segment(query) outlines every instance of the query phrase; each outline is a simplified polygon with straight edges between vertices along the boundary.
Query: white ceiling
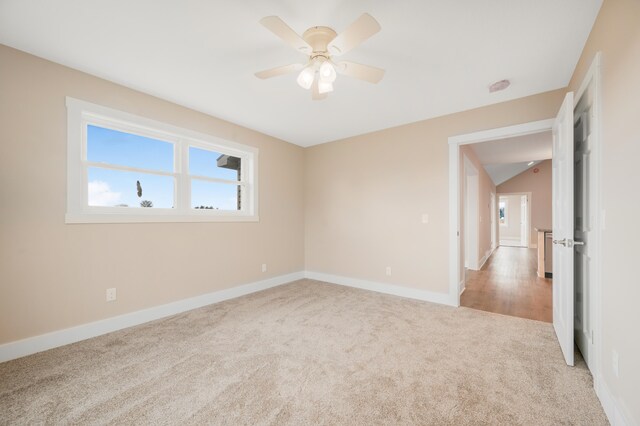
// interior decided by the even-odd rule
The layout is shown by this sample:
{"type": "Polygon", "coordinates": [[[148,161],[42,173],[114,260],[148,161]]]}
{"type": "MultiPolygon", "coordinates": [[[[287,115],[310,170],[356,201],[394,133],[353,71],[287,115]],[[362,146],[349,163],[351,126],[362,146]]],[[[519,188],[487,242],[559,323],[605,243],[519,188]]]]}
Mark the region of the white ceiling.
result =
{"type": "Polygon", "coordinates": [[[496,186],[505,182],[540,163],[540,161],[536,161],[531,164],[528,162],[504,164],[484,165],[485,170],[489,175],[496,186]]]}
{"type": "Polygon", "coordinates": [[[491,164],[500,164],[525,162],[548,159],[552,158],[552,136],[551,131],[546,131],[533,134],[495,140],[470,145],[478,157],[479,161],[484,165],[491,164]]]}
{"type": "Polygon", "coordinates": [[[280,0],[163,0],[0,0],[0,42],[33,54],[303,146],[308,146],[556,89],[566,87],[603,0],[406,0],[402,1],[280,0]],[[387,69],[384,79],[376,86],[339,75],[334,92],[324,101],[311,101],[310,94],[295,84],[295,74],[262,81],[252,74],[262,69],[305,60],[303,56],[280,41],[257,22],[264,16],[278,15],[300,34],[310,26],[327,25],[340,32],[365,11],[371,14],[381,23],[382,31],[342,58],[387,69]],[[507,77],[513,84],[503,92],[488,94],[487,85],[507,77]]]}
{"type": "Polygon", "coordinates": [[[484,168],[496,186],[502,183],[545,160],[552,158],[552,131],[546,131],[533,134],[478,143],[470,145],[484,168]]]}

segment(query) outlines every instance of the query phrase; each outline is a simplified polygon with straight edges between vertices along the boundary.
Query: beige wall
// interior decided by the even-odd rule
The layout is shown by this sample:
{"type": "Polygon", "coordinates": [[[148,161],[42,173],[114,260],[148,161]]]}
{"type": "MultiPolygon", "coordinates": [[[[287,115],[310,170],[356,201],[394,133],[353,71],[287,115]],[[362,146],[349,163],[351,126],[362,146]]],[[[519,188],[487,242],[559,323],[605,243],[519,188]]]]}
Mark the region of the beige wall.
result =
{"type": "MultiPolygon", "coordinates": [[[[433,119],[302,150],[261,134],[0,46],[0,332],[0,343],[144,308],[262,278],[258,264],[268,262],[271,276],[303,269],[303,257],[308,270],[410,286],[444,293],[448,292],[448,136],[554,117],[564,92],[557,91],[433,119]],[[66,128],[64,98],[68,95],[261,148],[260,157],[261,223],[223,224],[64,225],[66,128]],[[104,289],[117,283],[119,301],[105,304],[104,289]],[[384,266],[393,266],[393,276],[385,277],[384,266]],[[429,213],[429,225],[420,223],[422,213],[429,213]]],[[[637,385],[640,381],[640,335],[635,326],[640,323],[640,288],[635,267],[640,230],[633,225],[639,213],[638,186],[637,160],[640,156],[638,124],[640,92],[640,8],[639,0],[606,0],[568,87],[576,91],[597,51],[603,51],[603,165],[602,193],[607,225],[603,233],[603,379],[627,417],[634,423],[640,423],[637,385]],[[614,349],[620,354],[620,377],[613,375],[611,356],[614,349]]]]}
{"type": "Polygon", "coordinates": [[[261,134],[0,45],[0,344],[177,300],[304,269],[303,149],[261,134]],[[65,96],[70,96],[260,148],[260,223],[189,223],[65,225],[66,196],[66,118],[65,96]],[[105,303],[105,288],[117,286],[118,301],[105,303]],[[268,273],[261,273],[261,263],[268,263],[268,273]]]}
{"type": "Polygon", "coordinates": [[[498,185],[497,189],[498,193],[518,193],[531,192],[530,207],[531,211],[530,230],[530,242],[535,244],[537,241],[537,234],[534,228],[547,229],[552,229],[552,167],[551,160],[546,160],[531,168],[498,185]],[[534,173],[534,169],[539,169],[538,173],[534,173]]]}
{"type": "Polygon", "coordinates": [[[640,397],[638,391],[640,380],[640,335],[637,328],[640,323],[640,289],[637,266],[639,249],[640,228],[634,225],[640,213],[638,160],[640,156],[640,133],[638,129],[640,114],[640,0],[605,0],[570,83],[570,90],[577,91],[597,51],[602,51],[602,141],[603,145],[602,162],[602,187],[603,207],[606,213],[606,224],[602,234],[603,240],[602,266],[603,358],[603,377],[607,386],[632,424],[640,424],[640,397]],[[614,375],[612,367],[612,353],[615,349],[619,354],[619,378],[614,375]]]}
{"type": "Polygon", "coordinates": [[[449,242],[448,173],[448,137],[471,132],[555,117],[564,94],[563,89],[513,101],[467,111],[317,146],[306,149],[305,184],[305,253],[307,270],[412,287],[442,293],[448,293],[449,242]],[[421,224],[422,213],[429,213],[429,224],[421,224]],[[385,266],[392,266],[393,276],[385,276],[385,266]]]}
{"type": "MultiPolygon", "coordinates": [[[[491,248],[491,194],[496,194],[496,187],[491,178],[482,165],[475,152],[469,145],[462,145],[460,149],[461,156],[465,156],[471,162],[478,172],[478,215],[477,219],[478,225],[478,266],[482,263],[484,257],[489,255],[491,248]]],[[[462,164],[460,168],[461,174],[460,182],[464,185],[464,167],[462,164]]],[[[461,203],[461,217],[464,217],[465,207],[464,203],[461,203]]],[[[466,238],[466,233],[464,228],[461,233],[462,238],[466,238]]],[[[461,244],[463,251],[465,244],[461,244]]],[[[464,190],[460,192],[464,195],[464,190]]]]}

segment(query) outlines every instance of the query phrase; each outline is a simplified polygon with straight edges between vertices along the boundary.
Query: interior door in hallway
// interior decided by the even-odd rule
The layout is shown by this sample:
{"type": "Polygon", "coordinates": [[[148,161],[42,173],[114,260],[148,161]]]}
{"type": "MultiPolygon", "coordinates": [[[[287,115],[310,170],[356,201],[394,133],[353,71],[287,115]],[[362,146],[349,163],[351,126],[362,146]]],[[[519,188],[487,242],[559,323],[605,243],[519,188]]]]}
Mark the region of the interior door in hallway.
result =
{"type": "Polygon", "coordinates": [[[574,230],[574,149],[573,92],[568,92],[564,100],[552,129],[553,139],[552,176],[553,197],[552,206],[553,238],[554,247],[553,254],[553,276],[554,280],[552,289],[553,301],[553,325],[567,365],[574,365],[574,250],[573,246],[574,230]]]}
{"type": "Polygon", "coordinates": [[[496,214],[497,210],[496,199],[496,193],[490,193],[490,197],[491,219],[491,248],[492,252],[497,246],[496,239],[497,235],[496,214]]]}
{"type": "Polygon", "coordinates": [[[520,245],[523,247],[528,247],[529,234],[530,232],[528,222],[528,195],[520,195],[520,216],[521,214],[520,223],[520,245]]]}

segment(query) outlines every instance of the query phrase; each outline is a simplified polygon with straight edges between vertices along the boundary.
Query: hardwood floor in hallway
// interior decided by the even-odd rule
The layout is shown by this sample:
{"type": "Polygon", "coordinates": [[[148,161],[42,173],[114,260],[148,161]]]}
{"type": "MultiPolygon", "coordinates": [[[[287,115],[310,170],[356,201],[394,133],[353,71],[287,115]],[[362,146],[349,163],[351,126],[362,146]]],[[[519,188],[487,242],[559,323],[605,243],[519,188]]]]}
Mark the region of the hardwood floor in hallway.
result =
{"type": "Polygon", "coordinates": [[[502,246],[497,248],[480,271],[467,270],[466,286],[460,300],[462,306],[485,311],[548,322],[552,322],[552,279],[540,278],[536,275],[537,264],[537,250],[535,249],[502,246]]]}

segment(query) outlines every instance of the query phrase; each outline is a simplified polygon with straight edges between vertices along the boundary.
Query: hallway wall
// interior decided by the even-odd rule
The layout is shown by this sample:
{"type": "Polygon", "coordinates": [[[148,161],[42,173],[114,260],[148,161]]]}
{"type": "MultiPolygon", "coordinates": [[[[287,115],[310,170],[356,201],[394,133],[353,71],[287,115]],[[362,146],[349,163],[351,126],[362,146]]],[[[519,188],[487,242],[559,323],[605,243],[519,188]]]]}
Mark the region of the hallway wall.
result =
{"type": "MultiPolygon", "coordinates": [[[[476,218],[478,225],[478,260],[477,264],[480,266],[490,254],[491,250],[491,208],[490,204],[491,198],[491,194],[496,194],[496,187],[488,174],[482,165],[471,145],[463,145],[460,150],[461,158],[465,155],[478,171],[478,188],[478,217],[476,218]]],[[[461,164],[460,170],[461,174],[460,182],[464,185],[464,166],[461,164]]],[[[461,217],[464,217],[465,207],[464,202],[461,205],[461,217]]],[[[461,233],[462,238],[466,238],[463,229],[461,233]]]]}

